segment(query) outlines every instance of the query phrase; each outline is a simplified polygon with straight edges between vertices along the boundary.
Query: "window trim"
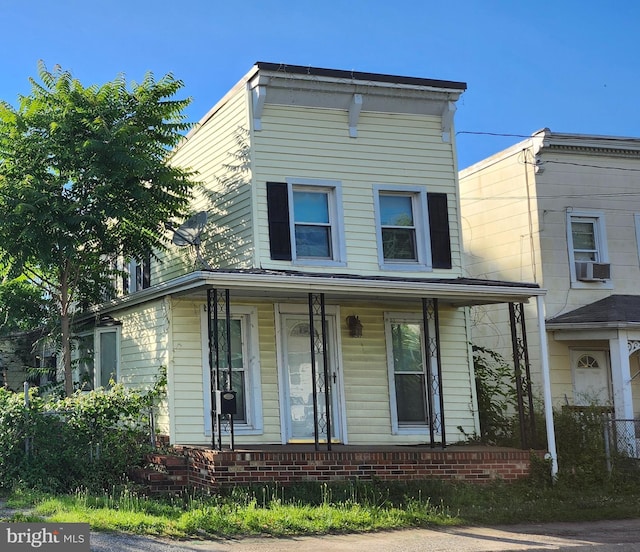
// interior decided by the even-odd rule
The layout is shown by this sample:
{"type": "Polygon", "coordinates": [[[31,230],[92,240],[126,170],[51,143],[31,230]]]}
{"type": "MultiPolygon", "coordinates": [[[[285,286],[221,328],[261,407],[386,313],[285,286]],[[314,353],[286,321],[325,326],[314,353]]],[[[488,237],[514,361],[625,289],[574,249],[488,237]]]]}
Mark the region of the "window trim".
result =
{"type": "MultiPolygon", "coordinates": [[[[424,320],[418,313],[408,313],[384,312],[384,324],[389,392],[389,399],[392,434],[397,435],[423,435],[429,432],[429,419],[422,424],[401,424],[398,419],[398,407],[396,397],[396,393],[393,350],[393,340],[391,326],[394,323],[405,323],[418,324],[421,329],[421,346],[423,365],[423,372],[425,384],[424,393],[425,404],[428,404],[429,399],[428,394],[429,393],[427,377],[427,351],[425,350],[424,335],[424,320]]],[[[436,406],[437,402],[432,398],[433,404],[436,406]]]]}
{"type": "Polygon", "coordinates": [[[286,178],[289,209],[289,226],[291,249],[291,262],[295,265],[320,266],[346,266],[346,249],[344,233],[344,218],[342,198],[342,185],[340,181],[317,179],[295,178],[286,178]],[[293,191],[306,188],[316,192],[323,189],[327,191],[329,215],[329,225],[331,232],[331,242],[332,258],[322,258],[298,257],[295,236],[295,219],[293,191]]]}
{"type": "Polygon", "coordinates": [[[101,334],[110,333],[115,333],[115,347],[116,349],[115,354],[116,366],[115,383],[119,382],[121,379],[121,326],[110,326],[108,327],[99,327],[95,329],[94,336],[94,377],[95,387],[107,387],[108,382],[105,383],[101,381],[102,375],[102,370],[100,365],[101,351],[101,342],[100,338],[101,334]]]}
{"type": "Polygon", "coordinates": [[[379,267],[383,270],[410,271],[433,271],[430,235],[430,227],[427,194],[427,189],[423,186],[395,186],[380,184],[375,184],[373,188],[374,200],[374,209],[379,267]],[[411,197],[415,230],[417,260],[404,261],[388,260],[384,258],[381,217],[380,195],[391,194],[411,197]]]}
{"type": "Polygon", "coordinates": [[[151,256],[149,255],[141,260],[132,259],[128,264],[128,272],[129,276],[128,280],[127,293],[133,293],[151,287],[151,256]],[[137,277],[138,267],[139,267],[141,279],[140,286],[138,286],[138,281],[137,277]]]}
{"type": "MultiPolygon", "coordinates": [[[[246,387],[245,392],[245,401],[247,409],[247,420],[241,423],[234,422],[234,433],[245,435],[263,435],[263,420],[259,350],[258,319],[258,307],[231,305],[231,319],[240,319],[244,344],[247,354],[247,366],[245,370],[246,387]]],[[[208,331],[208,317],[205,304],[201,306],[201,332],[202,354],[204,435],[208,437],[212,436],[211,417],[211,394],[209,366],[208,331]]]]}
{"type": "Polygon", "coordinates": [[[605,263],[609,263],[607,244],[605,213],[601,211],[583,210],[576,210],[569,208],[566,212],[566,231],[569,268],[571,287],[579,289],[591,289],[595,287],[610,289],[614,288],[612,280],[608,280],[599,282],[586,282],[577,279],[576,272],[576,265],[575,249],[573,241],[572,223],[582,220],[593,222],[596,245],[596,251],[598,258],[596,262],[605,263]]]}
{"type": "MultiPolygon", "coordinates": [[[[100,335],[104,333],[109,333],[114,332],[116,337],[115,348],[116,369],[115,382],[117,383],[121,381],[121,326],[109,326],[107,327],[97,327],[92,330],[79,333],[74,336],[77,340],[91,336],[93,343],[92,342],[93,356],[91,366],[93,372],[92,377],[92,391],[101,387],[105,387],[109,383],[104,384],[101,380],[101,375],[100,356],[101,350],[100,335]]],[[[76,345],[72,352],[72,361],[79,361],[78,347],[76,345]]],[[[80,377],[80,368],[78,364],[73,370],[75,379],[80,377]]]]}

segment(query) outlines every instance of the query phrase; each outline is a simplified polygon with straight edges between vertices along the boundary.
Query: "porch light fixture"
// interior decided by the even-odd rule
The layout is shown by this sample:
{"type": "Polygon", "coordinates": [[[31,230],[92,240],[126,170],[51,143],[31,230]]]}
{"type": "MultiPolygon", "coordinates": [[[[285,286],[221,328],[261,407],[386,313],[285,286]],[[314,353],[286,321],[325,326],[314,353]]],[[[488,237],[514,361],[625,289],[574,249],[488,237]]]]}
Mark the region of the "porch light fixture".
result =
{"type": "Polygon", "coordinates": [[[355,337],[359,338],[362,337],[363,326],[359,319],[359,317],[355,315],[349,315],[346,319],[347,326],[349,330],[349,334],[351,337],[355,337]]]}

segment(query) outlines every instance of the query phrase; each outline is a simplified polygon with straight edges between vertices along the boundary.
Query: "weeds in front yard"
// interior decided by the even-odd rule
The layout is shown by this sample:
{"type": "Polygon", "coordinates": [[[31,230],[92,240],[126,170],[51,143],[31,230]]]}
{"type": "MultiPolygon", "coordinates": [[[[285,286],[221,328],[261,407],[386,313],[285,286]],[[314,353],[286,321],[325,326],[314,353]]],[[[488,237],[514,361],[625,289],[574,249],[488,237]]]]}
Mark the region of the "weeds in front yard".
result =
{"type": "Polygon", "coordinates": [[[64,496],[54,496],[28,491],[14,491],[7,501],[7,506],[31,510],[28,514],[14,514],[13,521],[87,522],[96,531],[119,531],[176,538],[201,538],[266,534],[274,536],[357,532],[431,526],[508,524],[521,522],[580,521],[640,517],[640,477],[612,478],[604,484],[577,486],[570,480],[560,480],[554,485],[535,479],[513,483],[498,482],[482,485],[432,480],[410,483],[354,482],[329,484],[313,483],[288,487],[274,485],[251,489],[236,488],[220,495],[184,495],[153,499],[140,495],[125,487],[100,494],[92,494],[83,490],[64,496]]]}
{"type": "Polygon", "coordinates": [[[380,490],[364,484],[336,485],[336,493],[342,496],[351,495],[345,500],[332,500],[333,488],[326,485],[317,484],[288,489],[278,487],[255,489],[235,489],[226,495],[204,496],[188,495],[154,499],[135,494],[126,488],[98,495],[82,491],[69,495],[55,497],[36,493],[14,493],[7,504],[32,509],[31,520],[38,519],[54,522],[88,522],[95,531],[121,531],[178,538],[267,534],[277,536],[311,534],[340,533],[403,528],[430,525],[451,525],[460,523],[457,517],[449,514],[444,506],[432,504],[429,498],[406,498],[401,505],[379,500],[380,490]],[[308,500],[309,494],[317,493],[325,498],[318,502],[308,500]],[[372,502],[366,495],[377,498],[372,502]]]}

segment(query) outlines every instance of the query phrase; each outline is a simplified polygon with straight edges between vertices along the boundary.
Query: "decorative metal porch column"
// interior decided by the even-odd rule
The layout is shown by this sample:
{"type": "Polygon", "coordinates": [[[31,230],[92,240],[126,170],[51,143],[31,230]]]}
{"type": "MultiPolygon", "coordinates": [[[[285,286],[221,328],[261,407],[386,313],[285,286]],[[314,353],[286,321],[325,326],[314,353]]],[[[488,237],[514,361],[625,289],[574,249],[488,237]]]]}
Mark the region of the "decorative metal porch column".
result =
{"type": "Polygon", "coordinates": [[[442,449],[446,447],[445,421],[444,414],[444,400],[442,390],[441,351],[440,342],[438,300],[423,298],[422,302],[425,352],[426,352],[427,401],[428,418],[431,448],[436,446],[435,435],[439,431],[441,438],[442,449]]]}
{"type": "Polygon", "coordinates": [[[222,434],[223,430],[228,432],[230,437],[230,449],[234,450],[234,433],[233,414],[222,413],[220,394],[224,391],[232,391],[231,335],[229,289],[219,290],[214,288],[207,290],[208,336],[209,346],[209,363],[211,390],[212,448],[222,451],[222,434]]]}
{"type": "Polygon", "coordinates": [[[517,403],[520,426],[521,447],[524,449],[536,447],[536,438],[535,421],[528,349],[526,331],[524,308],[524,303],[509,303],[509,310],[512,341],[512,347],[517,398],[517,403]]]}
{"type": "Polygon", "coordinates": [[[332,434],[331,419],[331,390],[327,346],[327,327],[324,294],[308,293],[310,341],[310,352],[312,379],[313,383],[312,388],[314,423],[314,433],[315,451],[319,450],[319,440],[321,432],[326,434],[327,450],[331,450],[331,438],[332,434]],[[324,412],[320,411],[318,399],[324,393],[324,412]],[[322,358],[322,370],[317,370],[318,358],[322,358]]]}

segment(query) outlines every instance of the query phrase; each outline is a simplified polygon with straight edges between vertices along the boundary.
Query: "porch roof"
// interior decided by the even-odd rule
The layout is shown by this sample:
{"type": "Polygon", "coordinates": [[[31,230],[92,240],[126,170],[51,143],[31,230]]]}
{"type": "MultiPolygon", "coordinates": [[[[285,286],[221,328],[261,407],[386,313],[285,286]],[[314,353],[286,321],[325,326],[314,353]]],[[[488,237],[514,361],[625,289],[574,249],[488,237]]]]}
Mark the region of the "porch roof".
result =
{"type": "Polygon", "coordinates": [[[246,269],[207,269],[193,272],[96,307],[91,312],[107,312],[156,299],[168,295],[201,295],[209,288],[229,289],[232,295],[240,295],[244,298],[285,298],[302,297],[309,293],[324,293],[328,299],[345,300],[369,300],[374,299],[404,301],[425,297],[440,299],[443,303],[458,307],[494,303],[527,302],[529,298],[547,293],[538,284],[468,278],[420,278],[381,276],[364,276],[351,274],[315,273],[284,270],[246,269]]]}
{"type": "Polygon", "coordinates": [[[600,329],[605,328],[640,327],[640,295],[612,295],[566,313],[551,318],[546,321],[546,329],[553,330],[600,329]]]}

